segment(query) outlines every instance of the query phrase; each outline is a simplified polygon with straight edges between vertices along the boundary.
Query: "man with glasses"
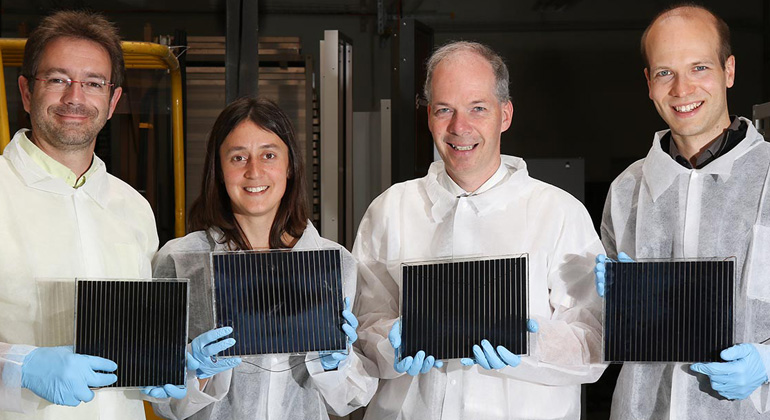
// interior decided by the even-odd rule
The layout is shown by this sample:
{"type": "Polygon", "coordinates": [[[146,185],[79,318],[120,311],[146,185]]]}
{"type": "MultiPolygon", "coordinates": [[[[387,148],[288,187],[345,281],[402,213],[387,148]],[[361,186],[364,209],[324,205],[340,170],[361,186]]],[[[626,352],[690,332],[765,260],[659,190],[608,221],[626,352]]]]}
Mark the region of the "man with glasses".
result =
{"type": "Polygon", "coordinates": [[[106,359],[74,354],[71,347],[34,347],[48,338],[41,333],[41,307],[38,280],[53,278],[149,278],[151,274],[150,260],[158,245],[154,216],[148,202],[131,187],[106,172],[104,162],[94,155],[96,136],[112,115],[121,96],[124,65],[121,45],[116,28],[102,17],[91,13],[66,11],[57,13],[44,19],[27,41],[19,84],[24,108],[29,114],[32,130],[19,130],[0,158],[0,419],[144,419],[144,410],[138,394],[134,399],[126,391],[94,392],[88,388],[108,385],[116,381],[116,364],[106,359]]]}

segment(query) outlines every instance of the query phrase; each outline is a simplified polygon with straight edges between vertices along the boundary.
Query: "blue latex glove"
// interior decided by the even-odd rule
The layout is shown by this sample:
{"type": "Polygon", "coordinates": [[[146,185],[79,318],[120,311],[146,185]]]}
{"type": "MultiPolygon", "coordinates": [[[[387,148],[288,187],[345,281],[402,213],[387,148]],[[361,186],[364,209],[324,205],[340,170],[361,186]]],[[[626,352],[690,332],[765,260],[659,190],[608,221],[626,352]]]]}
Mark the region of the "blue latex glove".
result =
{"type": "MultiPolygon", "coordinates": [[[[604,297],[605,291],[605,262],[609,259],[603,254],[599,254],[596,258],[596,265],[594,270],[595,274],[595,278],[596,288],[597,292],[600,297],[604,297]]],[[[625,253],[621,251],[618,255],[618,262],[633,262],[635,261],[625,253]]]]}
{"type": "MultiPolygon", "coordinates": [[[[503,369],[506,365],[514,367],[519,365],[521,360],[519,356],[515,355],[503,346],[499,346],[495,349],[489,341],[485,339],[481,341],[481,346],[477,345],[473,346],[474,359],[466,358],[461,359],[461,364],[465,366],[469,366],[477,363],[485,369],[489,370],[494,369],[503,369]]],[[[527,328],[529,332],[534,333],[539,330],[539,324],[534,320],[530,318],[527,322],[527,328]]]]}
{"type": "Polygon", "coordinates": [[[162,387],[147,387],[142,390],[142,394],[143,393],[154,398],[163,399],[168,398],[181,399],[186,396],[186,388],[180,388],[175,385],[167,384],[162,387]]]}
{"type": "Polygon", "coordinates": [[[233,329],[230,326],[214,329],[200,335],[193,340],[191,346],[191,360],[189,357],[187,363],[188,369],[196,371],[196,375],[199,379],[208,378],[218,373],[237,367],[241,362],[241,358],[228,358],[217,360],[215,356],[220,352],[235,345],[235,339],[230,338],[220,341],[216,341],[232,333],[233,329]]]}
{"type": "Polygon", "coordinates": [[[425,352],[420,349],[414,357],[409,356],[399,361],[399,349],[401,345],[401,341],[400,322],[397,320],[391,329],[388,336],[390,343],[394,350],[395,355],[394,360],[394,369],[399,373],[407,373],[413,377],[421,373],[427,373],[433,367],[438,368],[443,367],[443,361],[437,360],[431,355],[426,356],[425,352]]]}
{"type": "Polygon", "coordinates": [[[331,370],[336,369],[341,361],[347,358],[350,347],[357,339],[358,337],[356,330],[359,324],[358,320],[350,310],[350,300],[347,296],[344,300],[344,304],[345,308],[342,312],[342,316],[347,321],[341,326],[347,336],[348,352],[322,352],[320,361],[324,370],[331,370]]]}
{"type": "Polygon", "coordinates": [[[736,345],[722,351],[720,355],[726,362],[698,363],[691,365],[690,369],[696,372],[708,375],[713,389],[727,399],[744,399],[750,396],[753,391],[764,383],[768,381],[767,370],[758,349],[754,344],[745,344],[736,345]]]}
{"type": "MultiPolygon", "coordinates": [[[[179,388],[177,385],[167,384],[161,387],[146,387],[142,389],[142,393],[155,398],[163,399],[168,398],[181,399],[186,396],[186,388],[179,388]]],[[[199,365],[188,351],[186,354],[187,370],[196,370],[199,365]]]]}
{"type": "Polygon", "coordinates": [[[83,402],[90,402],[94,397],[94,393],[88,387],[102,387],[110,385],[116,382],[118,377],[114,374],[100,373],[95,371],[114,372],[118,367],[113,361],[99,357],[75,354],[71,345],[60,347],[40,347],[27,354],[22,365],[22,387],[26,388],[45,400],[58,405],[76,406],[83,402]]]}

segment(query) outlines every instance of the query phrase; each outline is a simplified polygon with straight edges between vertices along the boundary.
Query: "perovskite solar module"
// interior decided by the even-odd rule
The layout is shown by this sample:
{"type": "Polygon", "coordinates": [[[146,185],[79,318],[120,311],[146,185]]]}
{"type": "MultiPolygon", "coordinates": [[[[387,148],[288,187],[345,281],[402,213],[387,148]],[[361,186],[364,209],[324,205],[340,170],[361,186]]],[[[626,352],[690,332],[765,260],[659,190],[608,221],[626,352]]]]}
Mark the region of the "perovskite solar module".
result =
{"type": "Polygon", "coordinates": [[[472,347],[487,338],[494,346],[502,345],[515,354],[528,354],[528,332],[526,326],[528,315],[528,264],[527,255],[520,256],[468,261],[434,262],[402,265],[402,290],[401,313],[402,345],[402,357],[413,355],[422,350],[438,359],[449,359],[473,357],[472,347]]]}
{"type": "Polygon", "coordinates": [[[75,335],[75,352],[109,359],[117,364],[117,382],[109,387],[135,387],[158,386],[169,384],[184,386],[186,377],[186,357],[188,302],[188,279],[122,280],[101,280],[77,279],[75,335]]]}
{"type": "Polygon", "coordinates": [[[656,261],[630,263],[606,262],[606,273],[604,327],[604,360],[612,362],[628,361],[641,362],[699,362],[722,361],[718,353],[734,344],[733,313],[735,259],[709,260],[656,261]]]}
{"type": "Polygon", "coordinates": [[[236,345],[222,352],[221,356],[237,356],[282,353],[302,353],[316,351],[344,350],[346,346],[346,336],[341,328],[344,321],[341,315],[343,307],[341,251],[337,248],[305,251],[227,252],[212,252],[212,274],[214,301],[214,317],[217,327],[232,326],[236,345]]]}

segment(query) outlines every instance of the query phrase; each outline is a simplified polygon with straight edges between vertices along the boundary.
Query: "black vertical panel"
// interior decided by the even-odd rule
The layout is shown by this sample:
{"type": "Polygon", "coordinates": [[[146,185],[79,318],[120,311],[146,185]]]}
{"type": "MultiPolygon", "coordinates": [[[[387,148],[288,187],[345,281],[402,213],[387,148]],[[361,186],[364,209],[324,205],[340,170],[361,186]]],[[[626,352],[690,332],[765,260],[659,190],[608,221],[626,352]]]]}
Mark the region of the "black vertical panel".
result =
{"type": "Polygon", "coordinates": [[[258,0],[226,0],[226,46],[225,61],[226,103],[230,103],[239,97],[246,96],[257,96],[258,92],[259,63],[258,56],[258,0]]]}
{"type": "Polygon", "coordinates": [[[427,124],[427,111],[425,107],[416,107],[416,97],[422,97],[423,86],[426,76],[425,64],[433,50],[433,30],[429,27],[413,18],[402,18],[398,25],[397,48],[393,48],[392,109],[391,129],[392,145],[391,150],[392,182],[397,183],[425,175],[433,158],[433,143],[427,124]]]}
{"type": "Polygon", "coordinates": [[[151,281],[113,280],[78,280],[77,289],[75,349],[77,353],[102,357],[113,361],[118,365],[117,382],[109,387],[134,387],[161,386],[167,384],[184,386],[186,373],[185,358],[187,336],[188,281],[160,280],[151,281]]]}
{"type": "Polygon", "coordinates": [[[453,359],[473,356],[472,347],[483,339],[489,339],[492,344],[504,346],[516,354],[528,354],[528,334],[526,328],[526,321],[528,317],[527,272],[516,267],[526,267],[526,256],[517,257],[453,262],[433,262],[421,264],[403,264],[402,269],[402,305],[401,309],[402,331],[402,357],[411,356],[422,350],[438,359],[453,359]]]}
{"type": "Polygon", "coordinates": [[[344,308],[342,285],[342,268],[341,251],[337,249],[302,251],[230,252],[212,252],[212,277],[215,306],[214,311],[217,326],[232,326],[236,345],[219,354],[226,356],[284,353],[297,353],[330,350],[345,350],[347,338],[340,326],[344,323],[341,313],[344,308]]]}
{"type": "Polygon", "coordinates": [[[697,362],[721,361],[718,353],[733,344],[733,327],[734,259],[721,260],[700,260],[626,263],[608,262],[606,266],[604,341],[604,359],[611,362],[622,361],[697,362]]]}

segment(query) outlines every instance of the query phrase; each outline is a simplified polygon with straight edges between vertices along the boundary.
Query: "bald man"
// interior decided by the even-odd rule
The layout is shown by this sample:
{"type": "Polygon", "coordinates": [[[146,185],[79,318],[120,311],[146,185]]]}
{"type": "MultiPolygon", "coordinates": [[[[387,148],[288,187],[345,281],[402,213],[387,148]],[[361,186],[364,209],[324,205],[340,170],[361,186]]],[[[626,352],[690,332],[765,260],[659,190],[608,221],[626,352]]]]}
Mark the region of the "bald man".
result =
{"type": "MultiPolygon", "coordinates": [[[[621,251],[635,259],[736,257],[735,338],[737,345],[723,350],[720,363],[625,364],[619,377],[612,403],[611,419],[700,419],[743,420],[768,418],[768,369],[770,365],[770,348],[765,344],[770,336],[770,200],[766,200],[770,167],[770,147],[749,120],[728,114],[726,94],[735,81],[735,58],[731,53],[728,27],[722,19],[700,6],[683,6],[665,10],[653,19],[642,37],[642,54],[646,63],[644,71],[651,100],[669,128],[655,134],[651,150],[645,158],[631,165],[613,182],[606,202],[601,229],[602,240],[609,257],[616,258],[621,251]]],[[[602,294],[604,281],[597,276],[597,287],[602,294]]]]}

